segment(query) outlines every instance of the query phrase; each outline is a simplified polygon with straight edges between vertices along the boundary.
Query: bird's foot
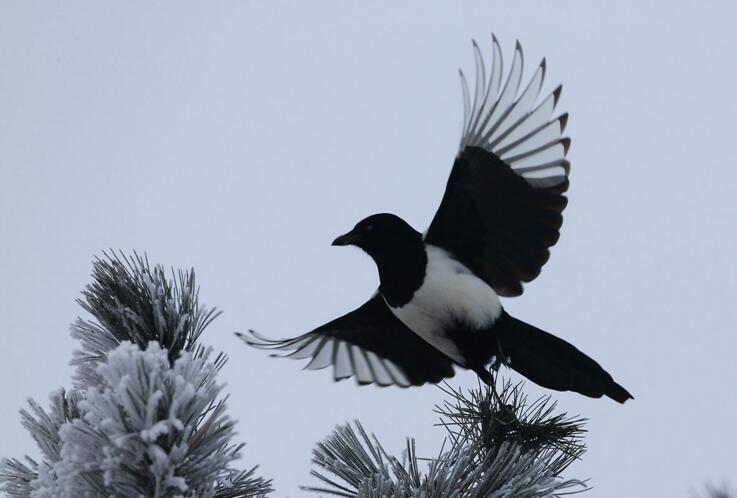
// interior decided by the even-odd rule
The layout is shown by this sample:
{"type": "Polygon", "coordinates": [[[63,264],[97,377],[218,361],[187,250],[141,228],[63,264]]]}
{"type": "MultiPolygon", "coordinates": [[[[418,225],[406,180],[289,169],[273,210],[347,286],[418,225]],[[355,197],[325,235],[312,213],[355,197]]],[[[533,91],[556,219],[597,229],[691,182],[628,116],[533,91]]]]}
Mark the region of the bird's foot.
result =
{"type": "Polygon", "coordinates": [[[500,349],[498,355],[492,356],[490,364],[490,369],[494,371],[494,372],[498,372],[499,368],[503,365],[509,367],[512,361],[510,356],[506,356],[500,349]]]}
{"type": "Polygon", "coordinates": [[[511,357],[504,354],[500,343],[498,343],[498,354],[493,355],[490,362],[488,376],[491,380],[490,382],[486,382],[491,388],[493,395],[497,402],[503,405],[501,398],[497,392],[496,387],[496,380],[499,370],[502,365],[509,367],[511,364],[511,357]]]}

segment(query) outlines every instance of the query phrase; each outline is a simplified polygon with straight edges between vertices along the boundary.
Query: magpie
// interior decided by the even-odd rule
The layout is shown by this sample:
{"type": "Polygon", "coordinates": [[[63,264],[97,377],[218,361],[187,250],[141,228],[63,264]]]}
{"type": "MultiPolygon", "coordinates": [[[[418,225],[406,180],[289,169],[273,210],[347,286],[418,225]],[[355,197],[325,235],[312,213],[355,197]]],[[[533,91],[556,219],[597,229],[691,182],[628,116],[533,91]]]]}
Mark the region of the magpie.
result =
{"type": "Polygon", "coordinates": [[[498,39],[492,34],[492,63],[488,76],[479,46],[473,41],[476,75],[473,95],[461,70],[464,115],[460,145],[438,210],[424,235],[394,214],[382,213],[367,217],[331,243],[335,246],[355,246],[366,252],[377,265],[380,286],[364,305],[303,335],[287,340],[272,340],[252,331],[238,335],[248,344],[258,348],[284,351],[292,359],[310,359],[306,369],[319,369],[333,365],[335,381],[355,376],[359,384],[411,386],[438,382],[454,375],[454,366],[472,370],[487,384],[494,385],[492,371],[504,364],[542,387],[560,391],[573,391],[596,399],[605,395],[622,404],[633,396],[595,361],[568,342],[507,314],[499,298],[522,295],[524,284],[536,278],[549,257],[551,247],[558,241],[571,167],[566,157],[571,141],[563,136],[568,117],[566,113],[553,117],[561,92],[561,85],[543,99],[539,98],[546,71],[545,58],[536,68],[529,82],[521,89],[524,54],[518,41],[508,75],[503,79],[503,59],[498,39]]]}

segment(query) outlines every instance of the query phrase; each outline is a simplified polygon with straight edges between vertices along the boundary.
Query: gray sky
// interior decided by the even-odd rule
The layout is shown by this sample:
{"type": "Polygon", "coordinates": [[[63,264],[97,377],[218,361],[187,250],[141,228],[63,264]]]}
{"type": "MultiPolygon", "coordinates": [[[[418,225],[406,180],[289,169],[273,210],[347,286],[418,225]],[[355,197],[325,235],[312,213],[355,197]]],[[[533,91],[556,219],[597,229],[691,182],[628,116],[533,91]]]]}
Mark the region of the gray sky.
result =
{"type": "MultiPolygon", "coordinates": [[[[301,363],[274,359],[242,345],[231,333],[249,327],[279,338],[302,333],[360,304],[378,284],[374,264],[357,250],[330,247],[330,240],[373,211],[394,211],[423,231],[437,206],[457,147],[461,115],[457,67],[472,71],[471,37],[487,50],[494,30],[509,59],[516,37],[524,44],[528,75],[542,56],[548,57],[547,91],[564,82],[560,109],[570,111],[572,181],[562,236],[542,274],[521,297],[503,302],[511,313],[567,339],[602,363],[637,398],[624,406],[571,394],[554,394],[563,410],[589,417],[586,457],[569,470],[570,477],[591,478],[595,496],[686,496],[706,479],[737,481],[735,462],[737,275],[736,186],[737,90],[737,2],[503,2],[369,4],[354,2],[57,2],[7,1],[0,4],[0,294],[4,359],[0,364],[0,455],[37,454],[16,413],[29,395],[45,403],[49,392],[70,382],[68,325],[81,311],[74,301],[89,278],[91,257],[107,248],[146,251],[154,262],[197,269],[203,301],[225,310],[203,339],[232,357],[222,374],[231,395],[230,410],[247,445],[243,465],[260,464],[262,474],[274,478],[278,496],[300,496],[297,485],[309,483],[310,449],[337,424],[357,417],[392,450],[400,450],[407,434],[417,438],[420,455],[434,456],[443,437],[431,409],[443,399],[437,388],[383,389],[331,382],[329,371],[301,372],[301,363]]],[[[457,373],[452,385],[474,386],[473,374],[457,373]]],[[[532,398],[544,391],[529,384],[532,398]]]]}

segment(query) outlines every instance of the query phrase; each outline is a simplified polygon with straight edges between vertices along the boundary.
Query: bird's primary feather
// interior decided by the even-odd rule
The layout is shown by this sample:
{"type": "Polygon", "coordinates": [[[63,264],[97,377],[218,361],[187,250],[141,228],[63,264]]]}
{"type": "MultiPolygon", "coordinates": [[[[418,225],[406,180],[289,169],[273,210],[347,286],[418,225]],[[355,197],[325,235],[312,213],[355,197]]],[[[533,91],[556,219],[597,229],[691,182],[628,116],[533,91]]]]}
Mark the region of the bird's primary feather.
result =
{"type": "Polygon", "coordinates": [[[377,292],[372,298],[360,307],[301,336],[286,340],[273,340],[265,338],[252,331],[246,334],[238,334],[246,343],[257,348],[288,352],[283,356],[295,359],[311,359],[306,368],[317,369],[333,365],[335,381],[354,376],[360,384],[395,385],[403,387],[437,382],[454,375],[451,359],[418,336],[393,315],[377,292]]]}
{"type": "Polygon", "coordinates": [[[474,42],[474,53],[476,57],[476,86],[472,105],[465,77],[461,74],[465,114],[460,150],[454,164],[439,208],[426,234],[426,242],[447,249],[503,296],[516,296],[522,294],[522,283],[535,279],[549,257],[549,248],[557,242],[567,200],[563,193],[567,190],[570,165],[565,158],[571,141],[562,137],[567,121],[567,115],[551,118],[558,102],[561,86],[536,105],[544,80],[546,65],[544,59],[522,92],[518,92],[524,60],[521,46],[518,42],[509,75],[502,86],[501,79],[502,59],[498,41],[493,37],[494,59],[487,86],[485,66],[478,47],[474,42]]]}

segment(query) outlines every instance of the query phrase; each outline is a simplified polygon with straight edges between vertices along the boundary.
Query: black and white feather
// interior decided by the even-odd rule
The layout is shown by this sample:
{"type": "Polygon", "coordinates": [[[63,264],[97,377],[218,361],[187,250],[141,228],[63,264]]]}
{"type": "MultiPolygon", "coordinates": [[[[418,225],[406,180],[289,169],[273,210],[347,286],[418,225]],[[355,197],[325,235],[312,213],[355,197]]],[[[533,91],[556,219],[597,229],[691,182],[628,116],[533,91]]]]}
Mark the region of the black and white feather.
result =
{"type": "Polygon", "coordinates": [[[472,98],[465,78],[461,72],[464,108],[464,120],[461,144],[440,206],[426,234],[426,243],[442,247],[451,253],[502,296],[517,296],[523,293],[522,283],[535,279],[549,257],[549,248],[557,242],[567,200],[564,194],[568,187],[569,162],[565,159],[570,143],[570,139],[562,137],[567,121],[566,113],[553,118],[561,90],[560,85],[544,99],[539,99],[544,80],[546,65],[543,59],[525,88],[520,92],[524,59],[521,45],[517,42],[512,63],[507,78],[503,78],[503,61],[498,41],[492,37],[493,56],[491,70],[487,78],[485,63],[477,44],[473,44],[476,63],[475,91],[472,98]]]}
{"type": "Polygon", "coordinates": [[[310,359],[305,368],[315,370],[334,365],[334,377],[336,381],[354,377],[359,384],[375,384],[379,386],[396,385],[402,387],[438,382],[444,378],[454,376],[452,360],[420,338],[393,315],[378,293],[362,306],[306,334],[288,340],[275,340],[267,338],[253,331],[238,336],[251,346],[274,351],[292,359],[310,359]]]}
{"type": "Polygon", "coordinates": [[[486,66],[478,45],[473,41],[476,74],[474,95],[471,100],[469,86],[463,72],[460,72],[463,95],[464,118],[459,155],[468,147],[479,147],[497,156],[534,187],[558,185],[566,181],[570,166],[565,158],[570,144],[570,139],[562,137],[567,120],[567,114],[551,119],[557,105],[562,87],[558,86],[550,95],[538,102],[545,78],[546,68],[545,58],[540,63],[524,89],[520,92],[524,62],[523,50],[519,42],[516,43],[512,64],[506,79],[502,82],[503,70],[503,56],[497,39],[492,34],[493,59],[487,82],[486,66]]]}

